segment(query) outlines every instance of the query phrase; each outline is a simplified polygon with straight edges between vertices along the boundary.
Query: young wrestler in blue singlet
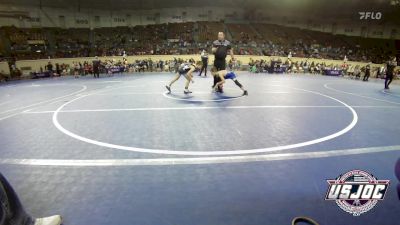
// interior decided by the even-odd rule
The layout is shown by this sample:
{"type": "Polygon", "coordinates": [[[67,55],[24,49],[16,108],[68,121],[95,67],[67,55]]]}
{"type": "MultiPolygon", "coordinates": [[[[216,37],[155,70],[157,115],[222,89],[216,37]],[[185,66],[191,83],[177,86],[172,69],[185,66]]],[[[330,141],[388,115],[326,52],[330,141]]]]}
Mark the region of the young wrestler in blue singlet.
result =
{"type": "Polygon", "coordinates": [[[233,80],[236,85],[243,91],[243,95],[248,95],[248,94],[247,90],[244,89],[242,84],[237,80],[235,72],[224,70],[217,71],[217,69],[218,68],[214,67],[211,70],[211,72],[214,77],[218,77],[220,80],[215,86],[215,91],[223,92],[222,91],[222,87],[225,82],[225,80],[229,79],[233,80]]]}

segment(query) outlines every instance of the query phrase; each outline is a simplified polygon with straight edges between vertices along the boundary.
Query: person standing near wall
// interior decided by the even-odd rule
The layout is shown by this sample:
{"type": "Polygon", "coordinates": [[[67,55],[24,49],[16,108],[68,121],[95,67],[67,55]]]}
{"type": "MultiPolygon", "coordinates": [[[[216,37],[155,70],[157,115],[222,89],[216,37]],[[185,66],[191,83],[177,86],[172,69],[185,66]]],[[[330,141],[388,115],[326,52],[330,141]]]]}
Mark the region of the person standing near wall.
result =
{"type": "Polygon", "coordinates": [[[46,65],[46,69],[49,74],[49,76],[53,76],[53,66],[51,62],[49,60],[47,67],[46,65]]]}
{"type": "Polygon", "coordinates": [[[363,79],[363,81],[368,81],[370,76],[371,68],[371,62],[367,64],[365,68],[365,73],[363,79]]]}
{"type": "Polygon", "coordinates": [[[393,79],[394,74],[394,70],[397,65],[397,61],[395,56],[393,59],[394,60],[389,61],[386,66],[386,72],[385,85],[385,89],[389,89],[389,86],[393,79]]]}
{"type": "Polygon", "coordinates": [[[200,71],[200,74],[199,75],[200,77],[204,69],[205,76],[207,76],[207,72],[208,60],[208,54],[206,50],[204,48],[201,53],[202,67],[200,71]]]}
{"type": "Polygon", "coordinates": [[[95,56],[95,60],[92,61],[93,66],[93,70],[94,78],[99,78],[100,68],[100,61],[97,56],[95,56]]]}

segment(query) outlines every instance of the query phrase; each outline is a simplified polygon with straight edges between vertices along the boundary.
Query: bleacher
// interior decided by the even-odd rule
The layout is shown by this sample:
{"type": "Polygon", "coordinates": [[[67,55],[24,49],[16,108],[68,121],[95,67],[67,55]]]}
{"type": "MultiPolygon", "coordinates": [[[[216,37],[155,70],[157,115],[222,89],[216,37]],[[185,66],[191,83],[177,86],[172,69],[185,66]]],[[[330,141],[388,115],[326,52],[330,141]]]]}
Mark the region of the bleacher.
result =
{"type": "Polygon", "coordinates": [[[178,23],[143,25],[128,27],[97,28],[92,30],[87,28],[72,28],[68,29],[54,28],[30,28],[2,27],[3,32],[11,45],[11,56],[20,59],[34,59],[51,57],[56,58],[73,57],[122,55],[124,51],[127,55],[156,54],[187,54],[198,53],[199,49],[209,47],[220,31],[226,32],[234,47],[235,54],[244,55],[258,55],[285,56],[290,52],[299,57],[308,57],[332,59],[343,59],[345,55],[351,60],[380,62],[385,61],[395,48],[393,43],[389,40],[357,37],[352,37],[277,25],[256,23],[252,24],[242,24],[215,22],[189,22],[185,23],[178,23]]]}
{"type": "Polygon", "coordinates": [[[232,40],[233,42],[244,43],[249,43],[252,41],[253,41],[257,42],[261,40],[261,38],[249,24],[234,24],[228,23],[230,24],[226,24],[226,26],[232,36],[232,40]]]}
{"type": "Polygon", "coordinates": [[[184,40],[190,42],[194,41],[193,40],[194,23],[192,22],[188,22],[186,23],[168,23],[167,28],[168,31],[167,36],[168,39],[177,39],[184,40]]]}
{"type": "Polygon", "coordinates": [[[211,42],[216,39],[216,34],[221,31],[225,31],[223,24],[219,22],[198,22],[198,30],[199,42],[211,42]]]}

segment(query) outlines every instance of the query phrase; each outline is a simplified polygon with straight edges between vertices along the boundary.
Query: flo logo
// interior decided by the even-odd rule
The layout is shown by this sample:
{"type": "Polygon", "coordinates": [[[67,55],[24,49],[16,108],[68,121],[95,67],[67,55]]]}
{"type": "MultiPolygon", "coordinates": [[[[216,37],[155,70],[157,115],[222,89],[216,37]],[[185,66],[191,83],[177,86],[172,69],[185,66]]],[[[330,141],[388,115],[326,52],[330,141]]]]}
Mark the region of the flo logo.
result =
{"type": "Polygon", "coordinates": [[[372,175],[367,172],[360,170],[353,170],[341,175],[334,180],[327,180],[329,185],[325,200],[334,200],[340,208],[354,216],[358,216],[372,209],[376,205],[378,201],[383,200],[388,188],[390,180],[378,180],[372,175]]]}
{"type": "Polygon", "coordinates": [[[380,12],[359,12],[360,18],[360,20],[370,20],[368,19],[375,20],[380,20],[382,17],[382,13],[380,12]]]}

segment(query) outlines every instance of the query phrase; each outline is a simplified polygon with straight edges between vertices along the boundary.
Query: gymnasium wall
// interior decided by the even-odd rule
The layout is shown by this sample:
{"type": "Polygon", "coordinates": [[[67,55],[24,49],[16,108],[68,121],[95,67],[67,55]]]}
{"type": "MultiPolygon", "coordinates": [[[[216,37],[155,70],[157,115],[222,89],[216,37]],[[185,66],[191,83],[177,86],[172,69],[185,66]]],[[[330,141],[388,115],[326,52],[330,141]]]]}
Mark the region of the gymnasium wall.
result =
{"type": "MultiPolygon", "coordinates": [[[[43,70],[49,61],[48,59],[43,59],[41,60],[25,60],[17,61],[16,65],[22,72],[24,76],[28,76],[30,72],[39,71],[42,66],[43,70]]],[[[128,56],[127,59],[130,63],[136,60],[145,59],[149,59],[150,57],[153,61],[160,60],[171,60],[175,57],[176,58],[189,59],[193,58],[197,61],[201,60],[199,55],[145,55],[141,56],[128,56]]],[[[50,60],[53,66],[57,63],[61,64],[63,63],[67,64],[72,65],[73,62],[82,62],[87,61],[91,63],[94,58],[92,57],[87,57],[83,58],[64,58],[52,59],[50,60]]],[[[251,59],[256,60],[268,60],[272,58],[276,59],[280,58],[283,62],[288,58],[284,57],[279,57],[257,56],[236,56],[237,59],[241,61],[242,64],[247,65],[251,59]]],[[[328,65],[332,64],[335,65],[337,64],[340,65],[344,62],[340,60],[331,60],[317,59],[309,58],[308,61],[311,63],[313,60],[315,63],[320,62],[324,62],[328,65]]],[[[121,55],[117,57],[99,57],[101,61],[114,59],[118,61],[122,59],[121,55]]],[[[366,63],[357,62],[353,62],[349,61],[348,64],[355,65],[366,65],[366,63]]],[[[298,61],[300,62],[308,59],[304,58],[299,58],[293,57],[291,61],[298,61]]],[[[213,56],[211,55],[208,62],[213,62],[213,56]]],[[[372,66],[381,66],[381,64],[375,64],[372,66]]]]}
{"type": "Polygon", "coordinates": [[[150,10],[131,10],[107,11],[82,8],[47,8],[15,6],[6,5],[0,3],[0,10],[14,16],[0,17],[0,26],[14,26],[23,28],[42,27],[83,28],[116,27],[179,22],[202,21],[219,21],[223,20],[227,22],[242,23],[246,23],[250,20],[254,22],[269,23],[336,34],[342,34],[352,36],[359,36],[377,38],[396,39],[400,39],[400,27],[395,24],[384,23],[381,21],[362,21],[356,18],[358,14],[350,15],[346,17],[326,17],[322,20],[314,14],[305,15],[294,11],[277,10],[273,11],[269,10],[255,10],[251,12],[246,11],[241,7],[236,8],[206,7],[197,8],[193,7],[156,9],[150,10]]]}
{"type": "Polygon", "coordinates": [[[19,14],[25,14],[27,18],[14,17],[0,17],[0,26],[12,26],[28,28],[35,27],[50,27],[73,28],[89,28],[108,27],[129,26],[153,24],[198,21],[219,21],[227,18],[231,18],[231,14],[235,11],[237,16],[243,13],[241,9],[237,9],[217,7],[207,7],[197,8],[193,7],[179,8],[171,8],[148,10],[127,10],[109,11],[90,9],[81,9],[71,8],[67,9],[61,8],[51,8],[25,7],[17,7],[0,4],[0,11],[13,11],[19,14]]]}
{"type": "Polygon", "coordinates": [[[10,72],[9,67],[7,62],[0,62],[0,74],[10,74],[10,72]]]}

